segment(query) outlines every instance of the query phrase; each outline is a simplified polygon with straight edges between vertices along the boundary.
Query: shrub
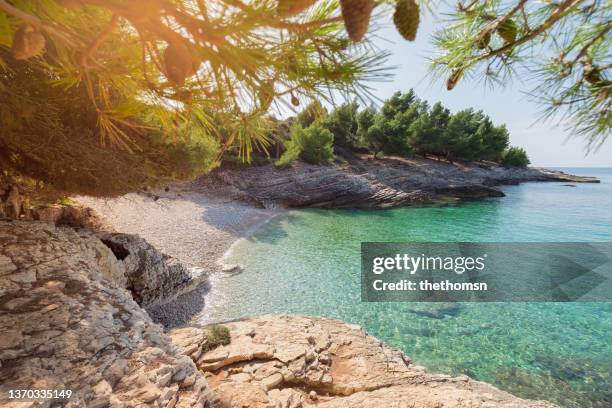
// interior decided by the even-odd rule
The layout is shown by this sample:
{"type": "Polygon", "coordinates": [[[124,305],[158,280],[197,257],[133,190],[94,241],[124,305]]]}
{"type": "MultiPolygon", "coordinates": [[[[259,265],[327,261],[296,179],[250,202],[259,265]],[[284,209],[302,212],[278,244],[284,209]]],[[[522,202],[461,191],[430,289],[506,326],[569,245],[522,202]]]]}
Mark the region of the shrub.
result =
{"type": "Polygon", "coordinates": [[[282,168],[289,166],[293,162],[298,159],[300,155],[300,151],[296,144],[290,144],[290,140],[286,144],[286,149],[279,159],[275,163],[276,166],[282,168]]]}
{"type": "Polygon", "coordinates": [[[357,136],[358,124],[357,118],[358,106],[356,101],[350,103],[346,103],[338,107],[329,114],[325,119],[321,121],[321,125],[330,131],[334,136],[334,143],[337,145],[352,148],[358,147],[359,141],[357,136]]]}
{"type": "Polygon", "coordinates": [[[503,153],[501,162],[503,166],[508,167],[526,167],[531,163],[526,152],[524,149],[517,147],[508,147],[503,153]]]}
{"type": "Polygon", "coordinates": [[[205,334],[205,341],[202,347],[204,352],[207,352],[216,348],[222,345],[226,345],[230,343],[231,339],[229,330],[226,326],[220,325],[212,325],[206,329],[205,334]]]}
{"type": "Polygon", "coordinates": [[[284,167],[299,157],[308,162],[314,164],[323,164],[328,163],[334,159],[333,146],[334,136],[329,130],[325,129],[318,125],[314,124],[306,128],[301,127],[299,124],[293,126],[291,133],[291,139],[286,142],[286,151],[277,162],[277,166],[284,167]]]}

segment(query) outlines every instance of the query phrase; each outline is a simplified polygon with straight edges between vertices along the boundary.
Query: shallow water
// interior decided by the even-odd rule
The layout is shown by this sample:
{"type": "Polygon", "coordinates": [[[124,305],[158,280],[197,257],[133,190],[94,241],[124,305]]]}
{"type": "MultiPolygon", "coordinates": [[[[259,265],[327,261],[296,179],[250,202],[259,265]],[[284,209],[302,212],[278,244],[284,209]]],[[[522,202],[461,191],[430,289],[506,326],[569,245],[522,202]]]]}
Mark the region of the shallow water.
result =
{"type": "Polygon", "coordinates": [[[578,174],[601,177],[602,184],[579,184],[575,188],[558,183],[533,183],[504,187],[505,198],[484,200],[443,207],[406,208],[372,211],[340,210],[308,210],[292,211],[269,222],[250,239],[238,243],[226,261],[245,265],[245,272],[231,276],[214,276],[212,290],[206,297],[206,310],[202,322],[219,321],[263,313],[295,313],[333,317],[363,326],[369,333],[403,350],[418,364],[426,366],[430,371],[469,375],[526,398],[547,399],[565,407],[612,407],[612,303],[490,303],[486,304],[362,303],[360,299],[360,242],[365,241],[424,241],[547,242],[563,241],[612,242],[612,169],[563,169],[578,174]]]}

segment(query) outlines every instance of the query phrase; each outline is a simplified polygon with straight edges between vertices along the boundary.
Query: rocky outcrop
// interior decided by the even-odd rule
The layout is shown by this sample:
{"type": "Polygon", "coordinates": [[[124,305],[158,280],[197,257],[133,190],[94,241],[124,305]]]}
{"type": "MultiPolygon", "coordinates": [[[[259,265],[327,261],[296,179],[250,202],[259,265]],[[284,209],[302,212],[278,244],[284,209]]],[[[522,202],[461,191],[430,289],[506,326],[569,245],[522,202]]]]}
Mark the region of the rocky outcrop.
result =
{"type": "Polygon", "coordinates": [[[99,240],[113,252],[117,261],[116,268],[121,270],[116,272],[115,282],[131,291],[136,301],[143,307],[153,307],[164,303],[194,288],[206,277],[201,268],[189,268],[178,262],[173,258],[161,253],[137,235],[106,232],[112,230],[97,214],[93,209],[79,204],[61,205],[32,205],[29,195],[20,193],[17,185],[0,186],[0,219],[5,218],[17,220],[39,220],[58,226],[66,226],[81,229],[80,236],[94,236],[94,230],[99,240]]]}
{"type": "MultiPolygon", "coordinates": [[[[0,222],[0,398],[6,398],[8,389],[43,389],[72,390],[72,396],[65,407],[209,407],[210,394],[206,381],[190,359],[181,353],[164,333],[162,327],[153,323],[124,287],[127,280],[119,259],[93,234],[40,222],[0,222]]],[[[4,400],[0,405],[11,407],[51,407],[53,400],[19,403],[4,400]]]]}
{"type": "Polygon", "coordinates": [[[125,278],[121,285],[131,292],[135,301],[140,305],[147,308],[163,304],[173,299],[180,294],[188,292],[204,280],[206,276],[205,272],[199,268],[189,268],[175,259],[160,252],[146,241],[137,235],[117,233],[101,233],[96,235],[104,245],[110,249],[118,263],[118,267],[122,269],[122,274],[125,278]]]}
{"type": "MultiPolygon", "coordinates": [[[[296,161],[290,168],[279,169],[272,165],[243,168],[222,168],[213,173],[214,178],[231,187],[236,198],[255,202],[264,207],[379,208],[459,199],[489,197],[500,197],[504,194],[492,186],[530,181],[600,182],[593,178],[574,176],[560,172],[533,168],[505,168],[494,164],[452,163],[416,158],[409,159],[393,158],[373,160],[364,157],[350,159],[347,163],[327,166],[318,166],[296,161]]],[[[208,176],[202,183],[210,183],[208,176]]]]}
{"type": "Polygon", "coordinates": [[[444,375],[429,374],[421,367],[413,365],[408,357],[401,352],[368,335],[358,327],[334,320],[299,316],[261,316],[223,324],[230,329],[232,343],[204,353],[206,338],[201,327],[189,327],[172,330],[170,335],[177,346],[194,361],[198,368],[205,375],[218,403],[223,407],[280,408],[314,407],[321,408],[378,408],[382,407],[457,408],[511,408],[549,408],[554,406],[548,402],[523,400],[488,385],[463,376],[454,378],[444,375]]]}
{"type": "Polygon", "coordinates": [[[464,376],[456,378],[428,373],[422,368],[412,364],[406,355],[369,336],[358,327],[333,320],[298,316],[263,316],[227,323],[230,333],[230,343],[213,349],[210,342],[216,341],[205,328],[192,326],[173,330],[168,337],[132,298],[123,262],[131,256],[125,254],[141,246],[123,236],[115,236],[106,244],[94,233],[38,222],[0,220],[0,405],[10,407],[143,407],[290,408],[294,407],[377,408],[381,407],[466,408],[503,407],[550,408],[550,403],[523,400],[464,376]],[[19,402],[5,400],[8,389],[40,389],[71,390],[73,396],[67,401],[44,400],[19,402]]]}
{"type": "Polygon", "coordinates": [[[93,209],[77,204],[73,203],[69,205],[55,204],[35,204],[30,196],[20,191],[19,187],[15,184],[4,184],[0,183],[0,219],[5,218],[20,220],[36,220],[48,222],[57,225],[61,225],[70,226],[76,228],[84,228],[96,231],[110,231],[111,229],[96,213],[93,209]]]}

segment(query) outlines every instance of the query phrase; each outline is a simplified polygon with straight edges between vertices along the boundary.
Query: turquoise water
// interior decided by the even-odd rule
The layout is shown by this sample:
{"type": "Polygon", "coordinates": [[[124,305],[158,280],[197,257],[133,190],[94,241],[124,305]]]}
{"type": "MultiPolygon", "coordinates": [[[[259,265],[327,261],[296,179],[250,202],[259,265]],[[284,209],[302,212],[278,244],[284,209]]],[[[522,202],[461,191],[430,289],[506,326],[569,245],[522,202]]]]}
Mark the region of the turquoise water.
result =
{"type": "Polygon", "coordinates": [[[443,207],[406,208],[372,211],[342,210],[308,210],[292,211],[269,222],[254,237],[237,244],[228,261],[246,266],[243,273],[231,276],[215,276],[202,321],[220,321],[248,315],[268,313],[295,313],[333,317],[363,326],[369,333],[403,350],[417,363],[433,371],[456,375],[465,374],[526,398],[547,399],[565,407],[612,407],[612,303],[491,303],[485,304],[361,303],[360,298],[360,242],[365,241],[479,241],[499,242],[612,241],[612,169],[564,169],[577,174],[594,175],[602,180],[602,184],[579,184],[575,187],[564,186],[560,183],[533,183],[504,187],[505,198],[484,200],[443,207]]]}

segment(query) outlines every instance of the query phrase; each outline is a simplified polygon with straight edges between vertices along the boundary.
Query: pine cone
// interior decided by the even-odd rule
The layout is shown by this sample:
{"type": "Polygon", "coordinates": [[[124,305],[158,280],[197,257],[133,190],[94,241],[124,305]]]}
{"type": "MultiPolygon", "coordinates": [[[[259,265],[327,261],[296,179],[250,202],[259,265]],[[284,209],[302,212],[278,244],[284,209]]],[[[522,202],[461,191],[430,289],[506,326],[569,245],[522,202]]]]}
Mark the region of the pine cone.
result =
{"type": "Polygon", "coordinates": [[[409,41],[414,41],[418,30],[420,19],[419,5],[417,0],[398,0],[396,6],[393,16],[393,20],[396,28],[403,38],[409,41]]]}
{"type": "Polygon", "coordinates": [[[584,78],[588,83],[593,84],[597,84],[601,82],[602,80],[601,71],[598,67],[594,66],[590,63],[586,63],[588,64],[584,64],[583,73],[584,78]]]}
{"type": "Polygon", "coordinates": [[[477,48],[482,50],[487,48],[490,42],[491,36],[491,32],[489,31],[486,33],[477,40],[477,48]]]}
{"type": "Polygon", "coordinates": [[[34,27],[30,25],[23,25],[18,28],[13,37],[12,52],[14,58],[18,60],[24,60],[40,54],[44,51],[46,42],[44,36],[34,27]]]}
{"type": "Polygon", "coordinates": [[[506,44],[512,43],[516,40],[517,34],[517,27],[513,20],[508,19],[498,26],[497,32],[506,44]]]}
{"type": "Polygon", "coordinates": [[[360,42],[367,31],[371,14],[375,4],[375,0],[340,0],[341,8],[346,30],[350,39],[355,42],[360,42]]]}
{"type": "Polygon", "coordinates": [[[291,97],[291,101],[292,105],[297,107],[298,106],[300,105],[300,101],[296,96],[292,94],[291,97]]]}
{"type": "Polygon", "coordinates": [[[198,64],[195,64],[188,47],[184,42],[177,41],[168,45],[164,52],[165,74],[169,81],[178,86],[182,86],[187,78],[195,74],[198,64]]]}
{"type": "Polygon", "coordinates": [[[314,4],[318,0],[278,0],[276,11],[279,16],[291,16],[300,13],[308,8],[314,4]]]}
{"type": "Polygon", "coordinates": [[[459,81],[464,71],[456,69],[451,74],[447,81],[447,90],[452,90],[456,85],[459,81]]]}

